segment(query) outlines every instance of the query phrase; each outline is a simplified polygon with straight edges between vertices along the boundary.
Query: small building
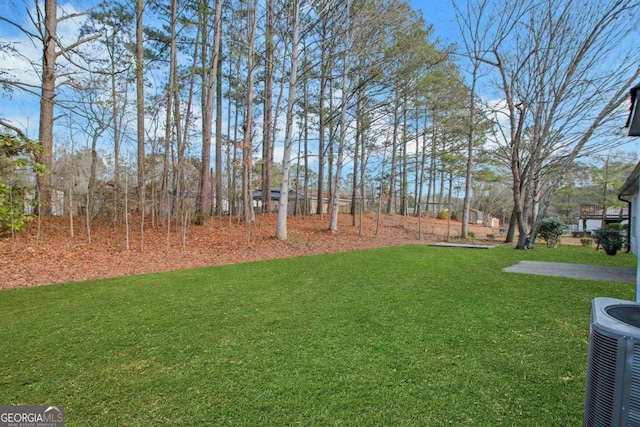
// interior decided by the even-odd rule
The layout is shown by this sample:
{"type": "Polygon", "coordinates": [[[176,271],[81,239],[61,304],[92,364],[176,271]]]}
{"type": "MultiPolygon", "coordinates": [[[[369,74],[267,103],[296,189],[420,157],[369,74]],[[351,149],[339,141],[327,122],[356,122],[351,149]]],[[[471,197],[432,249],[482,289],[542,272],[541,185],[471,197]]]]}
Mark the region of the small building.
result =
{"type": "Polygon", "coordinates": [[[469,224],[480,225],[484,224],[484,214],[482,211],[475,209],[469,209],[469,221],[468,219],[469,224]]]}
{"type": "MultiPolygon", "coordinates": [[[[494,228],[500,228],[500,222],[498,218],[493,217],[485,215],[483,211],[476,209],[469,208],[468,224],[475,225],[482,225],[494,228]]],[[[462,217],[462,211],[455,212],[459,221],[462,217]]]]}
{"type": "MultiPolygon", "coordinates": [[[[306,215],[310,214],[311,210],[311,198],[305,196],[303,192],[296,192],[292,190],[289,191],[287,208],[289,216],[297,214],[306,215]]],[[[272,202],[272,212],[277,212],[279,202],[281,195],[281,191],[278,187],[270,190],[270,199],[272,202]]],[[[252,195],[254,207],[255,210],[262,211],[263,201],[263,197],[262,190],[254,190],[252,195]]]]}
{"type": "MultiPolygon", "coordinates": [[[[347,197],[341,196],[338,202],[338,211],[342,213],[350,213],[351,211],[352,199],[347,197]]],[[[324,192],[323,196],[321,201],[322,205],[321,213],[326,214],[330,213],[332,200],[329,197],[329,193],[324,192]]],[[[318,200],[317,196],[311,196],[311,212],[316,214],[318,207],[318,200]]]]}

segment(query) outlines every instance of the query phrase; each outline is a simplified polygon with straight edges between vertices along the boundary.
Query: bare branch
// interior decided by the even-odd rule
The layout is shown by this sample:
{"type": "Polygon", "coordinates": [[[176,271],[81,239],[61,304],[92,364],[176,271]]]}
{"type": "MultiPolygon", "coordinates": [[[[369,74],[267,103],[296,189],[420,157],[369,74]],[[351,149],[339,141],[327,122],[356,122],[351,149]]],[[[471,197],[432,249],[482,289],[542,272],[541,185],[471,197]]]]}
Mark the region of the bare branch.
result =
{"type": "Polygon", "coordinates": [[[22,26],[11,20],[1,15],[0,16],[0,21],[6,22],[7,23],[15,27],[21,31],[21,32],[30,37],[35,38],[39,38],[39,35],[31,32],[26,29],[22,26]]]}
{"type": "Polygon", "coordinates": [[[56,54],[57,57],[64,55],[68,52],[85,43],[89,42],[98,38],[102,37],[103,33],[98,33],[93,35],[77,41],[74,43],[68,46],[63,48],[58,52],[56,54]]]}
{"type": "Polygon", "coordinates": [[[0,119],[0,125],[12,130],[17,133],[20,137],[27,140],[29,139],[23,131],[13,125],[2,119],[0,119]]]}
{"type": "Polygon", "coordinates": [[[97,7],[94,7],[86,11],[78,13],[75,13],[67,15],[62,16],[59,18],[57,20],[58,23],[62,22],[68,19],[72,19],[74,18],[81,17],[88,14],[91,10],[95,9],[97,7]]]}

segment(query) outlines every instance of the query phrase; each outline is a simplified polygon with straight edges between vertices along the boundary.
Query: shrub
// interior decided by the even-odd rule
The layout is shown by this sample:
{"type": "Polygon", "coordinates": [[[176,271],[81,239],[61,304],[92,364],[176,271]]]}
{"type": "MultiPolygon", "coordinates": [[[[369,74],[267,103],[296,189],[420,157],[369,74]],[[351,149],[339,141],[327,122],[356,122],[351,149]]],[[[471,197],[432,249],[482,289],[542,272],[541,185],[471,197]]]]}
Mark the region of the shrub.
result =
{"type": "Polygon", "coordinates": [[[558,218],[553,217],[551,218],[545,218],[542,220],[539,232],[539,236],[544,239],[548,247],[552,248],[557,247],[560,241],[560,238],[564,233],[566,229],[566,224],[562,220],[558,218]]]}
{"type": "Polygon", "coordinates": [[[623,247],[624,239],[623,233],[620,228],[619,224],[611,224],[607,227],[598,229],[593,232],[595,242],[602,247],[608,255],[616,255],[617,251],[623,247]]]}
{"type": "Polygon", "coordinates": [[[492,241],[496,239],[496,235],[492,233],[489,233],[486,235],[487,239],[492,241]]]}
{"type": "Polygon", "coordinates": [[[29,205],[33,207],[37,204],[32,192],[23,186],[16,184],[11,175],[11,171],[29,168],[33,174],[39,175],[45,172],[45,166],[35,161],[35,155],[43,150],[41,145],[29,139],[22,134],[16,135],[0,127],[0,238],[18,231],[23,231],[27,223],[34,218],[25,207],[29,205]]]}
{"type": "Polygon", "coordinates": [[[591,247],[593,244],[593,239],[591,238],[584,237],[580,239],[581,245],[584,247],[591,247]]]}
{"type": "Polygon", "coordinates": [[[9,188],[0,179],[0,238],[15,232],[24,230],[27,223],[35,218],[36,216],[26,213],[24,209],[26,205],[34,205],[34,197],[28,198],[29,194],[34,195],[29,190],[17,187],[9,188]]]}

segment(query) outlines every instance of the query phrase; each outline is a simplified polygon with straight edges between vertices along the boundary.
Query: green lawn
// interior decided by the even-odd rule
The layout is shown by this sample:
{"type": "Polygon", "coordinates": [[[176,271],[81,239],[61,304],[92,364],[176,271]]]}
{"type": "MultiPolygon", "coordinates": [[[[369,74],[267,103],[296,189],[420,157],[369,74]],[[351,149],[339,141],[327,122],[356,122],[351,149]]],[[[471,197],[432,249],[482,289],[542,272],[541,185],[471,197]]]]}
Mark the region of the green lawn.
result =
{"type": "Polygon", "coordinates": [[[503,273],[501,269],[522,259],[634,266],[636,257],[625,253],[613,257],[582,247],[537,248],[531,252],[500,248],[487,250],[412,246],[324,255],[0,292],[0,405],[64,405],[67,426],[203,426],[207,425],[428,426],[573,426],[582,424],[583,403],[590,301],[597,295],[634,300],[634,285],[503,273]]]}

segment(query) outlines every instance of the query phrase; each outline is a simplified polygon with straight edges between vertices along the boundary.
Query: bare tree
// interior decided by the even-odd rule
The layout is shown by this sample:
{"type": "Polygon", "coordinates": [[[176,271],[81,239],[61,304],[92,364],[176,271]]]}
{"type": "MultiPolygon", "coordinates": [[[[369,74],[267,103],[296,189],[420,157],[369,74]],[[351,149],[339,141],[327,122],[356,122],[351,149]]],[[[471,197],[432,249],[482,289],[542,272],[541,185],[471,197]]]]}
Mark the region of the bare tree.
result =
{"type": "Polygon", "coordinates": [[[250,224],[254,219],[254,212],[252,200],[252,185],[251,181],[253,166],[252,154],[253,152],[253,115],[254,93],[254,67],[255,39],[258,19],[257,14],[257,0],[251,0],[248,5],[247,14],[247,53],[246,102],[246,112],[245,121],[243,127],[243,140],[242,147],[243,159],[242,163],[243,177],[243,189],[242,193],[243,209],[243,216],[245,223],[250,224]]]}
{"type": "Polygon", "coordinates": [[[177,77],[177,45],[176,41],[177,25],[177,0],[171,0],[170,13],[170,39],[169,44],[170,48],[168,78],[166,96],[164,147],[161,193],[160,198],[160,214],[164,221],[167,230],[170,229],[171,216],[168,212],[170,205],[169,195],[170,179],[170,158],[172,134],[173,127],[172,120],[174,92],[178,90],[177,77]]]}
{"type": "Polygon", "coordinates": [[[299,35],[300,27],[300,4],[299,0],[292,0],[290,4],[292,14],[291,19],[291,61],[288,86],[289,85],[286,116],[286,126],[282,169],[280,189],[280,198],[278,204],[278,218],[276,232],[276,237],[280,240],[287,240],[287,225],[289,182],[289,176],[293,135],[294,110],[296,97],[299,35]]]}
{"type": "Polygon", "coordinates": [[[272,130],[273,128],[273,85],[274,63],[274,20],[275,22],[274,0],[266,0],[266,7],[265,50],[265,58],[263,108],[263,113],[264,117],[263,124],[262,147],[262,208],[263,212],[271,212],[271,167],[273,160],[274,139],[272,130]]]}
{"type": "Polygon", "coordinates": [[[338,232],[338,222],[341,180],[347,130],[347,123],[348,97],[350,90],[349,74],[350,68],[351,30],[351,23],[349,20],[351,13],[351,0],[346,0],[346,7],[344,13],[344,23],[345,27],[342,51],[341,101],[340,110],[338,152],[333,187],[333,191],[331,195],[330,214],[330,221],[329,230],[333,233],[338,232]]]}
{"type": "Polygon", "coordinates": [[[144,248],[144,230],[145,208],[145,193],[146,189],[145,182],[145,113],[144,84],[144,43],[143,30],[144,0],[136,0],[136,42],[135,46],[136,92],[136,100],[137,142],[137,168],[138,210],[141,214],[140,240],[141,248],[144,248]]]}
{"type": "Polygon", "coordinates": [[[640,8],[640,4],[633,0],[618,0],[610,2],[561,0],[546,0],[525,7],[514,3],[505,8],[501,1],[493,5],[518,19],[494,27],[494,38],[485,49],[486,53],[481,59],[496,71],[498,85],[506,101],[507,130],[502,132],[506,144],[504,152],[512,173],[515,222],[519,233],[516,247],[520,249],[531,248],[551,198],[566,171],[587,146],[599,143],[596,137],[624,99],[623,93],[639,75],[638,51],[620,52],[619,46],[632,35],[633,30],[627,23],[640,8]],[[541,180],[545,170],[555,170],[554,177],[546,177],[547,184],[543,187],[541,180]],[[563,167],[549,168],[549,162],[554,162],[563,167]],[[533,215],[531,228],[528,220],[533,215]]]}
{"type": "MultiPolygon", "coordinates": [[[[84,14],[68,14],[57,18],[57,0],[45,0],[43,10],[40,3],[36,2],[34,13],[28,11],[31,21],[35,27],[35,33],[0,14],[0,19],[15,27],[31,39],[39,42],[43,51],[41,67],[41,75],[39,129],[39,141],[43,150],[36,154],[36,161],[51,170],[53,158],[53,135],[54,113],[56,90],[56,81],[58,74],[56,67],[57,60],[63,55],[68,59],[77,47],[101,36],[101,34],[93,34],[66,46],[58,39],[57,27],[60,22],[78,17],[84,14]]],[[[51,214],[52,202],[51,173],[45,173],[37,176],[38,197],[41,202],[40,213],[47,215],[51,214]]],[[[15,82],[16,87],[26,88],[21,83],[15,82]]]]}
{"type": "Polygon", "coordinates": [[[97,28],[104,36],[100,40],[107,57],[107,63],[103,70],[99,70],[98,73],[106,73],[109,77],[110,100],[108,104],[111,109],[111,122],[113,138],[113,181],[115,193],[113,211],[115,220],[118,215],[122,185],[120,178],[121,172],[121,148],[124,132],[126,127],[125,123],[131,74],[132,53],[128,47],[132,40],[131,25],[133,21],[133,16],[126,6],[116,4],[104,10],[93,10],[91,14],[92,25],[97,28]]]}
{"type": "Polygon", "coordinates": [[[210,157],[212,137],[214,95],[218,74],[217,70],[219,65],[219,55],[222,33],[222,0],[216,0],[214,34],[214,41],[209,54],[210,58],[208,73],[206,76],[206,93],[202,95],[205,100],[204,107],[202,142],[202,161],[196,211],[196,222],[201,224],[205,215],[208,211],[208,197],[210,174],[210,157]]]}
{"type": "Polygon", "coordinates": [[[468,234],[468,229],[470,202],[474,161],[473,153],[475,140],[476,128],[476,90],[481,63],[479,59],[482,55],[481,48],[486,43],[485,39],[487,36],[486,32],[481,32],[482,28],[480,24],[487,6],[488,0],[479,0],[477,9],[470,6],[470,0],[467,0],[467,5],[465,9],[461,9],[457,2],[452,2],[456,12],[456,18],[460,31],[463,36],[464,51],[471,64],[471,84],[469,94],[469,126],[467,148],[467,160],[465,178],[465,191],[462,214],[461,237],[466,238],[468,234]]]}

